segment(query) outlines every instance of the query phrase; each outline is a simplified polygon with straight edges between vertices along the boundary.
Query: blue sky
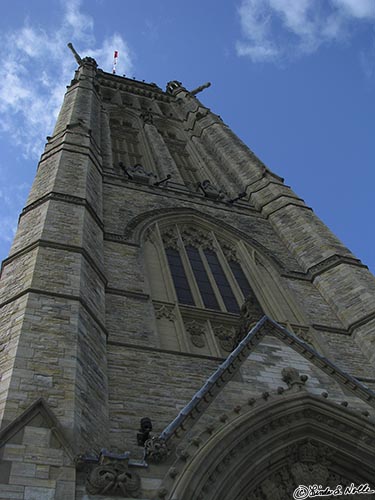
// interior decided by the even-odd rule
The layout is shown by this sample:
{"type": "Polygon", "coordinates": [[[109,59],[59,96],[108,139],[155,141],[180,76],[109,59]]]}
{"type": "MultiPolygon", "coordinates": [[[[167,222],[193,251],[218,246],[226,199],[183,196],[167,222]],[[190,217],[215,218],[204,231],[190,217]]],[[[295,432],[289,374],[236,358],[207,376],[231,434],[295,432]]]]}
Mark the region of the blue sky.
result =
{"type": "Polygon", "coordinates": [[[118,73],[157,84],[164,89],[167,81],[175,79],[182,81],[187,88],[194,88],[209,80],[213,85],[199,96],[201,101],[219,115],[270,168],[279,175],[305,200],[340,239],[374,272],[375,264],[374,206],[375,164],[374,118],[375,110],[375,0],[189,0],[191,2],[156,0],[131,1],[127,0],[14,0],[3,5],[0,23],[0,225],[0,260],[7,256],[17,223],[18,215],[24,205],[46,137],[50,135],[66,86],[72,78],[76,63],[66,45],[71,40],[81,56],[92,55],[104,71],[111,71],[113,51],[119,50],[118,73]]]}

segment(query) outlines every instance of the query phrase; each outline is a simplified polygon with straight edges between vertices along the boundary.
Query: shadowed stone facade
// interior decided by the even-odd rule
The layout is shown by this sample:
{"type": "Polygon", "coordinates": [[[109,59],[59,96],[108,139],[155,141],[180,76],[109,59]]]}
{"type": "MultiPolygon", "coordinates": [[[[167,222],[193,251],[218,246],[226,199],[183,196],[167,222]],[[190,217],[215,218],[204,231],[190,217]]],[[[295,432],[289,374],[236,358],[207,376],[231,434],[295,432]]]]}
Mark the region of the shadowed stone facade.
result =
{"type": "Polygon", "coordinates": [[[169,83],[165,92],[157,86],[102,72],[91,58],[78,59],[79,66],[68,88],[53,134],[49,137],[8,258],[3,262],[0,301],[0,500],[77,500],[126,498],[184,500],[287,500],[299,485],[343,486],[343,498],[364,498],[351,487],[368,483],[375,491],[375,280],[365,265],[355,258],[278,175],[272,173],[196,95],[207,86],[189,92],[177,80],[169,83]],[[150,417],[153,430],[139,428],[142,417],[150,417]]]}

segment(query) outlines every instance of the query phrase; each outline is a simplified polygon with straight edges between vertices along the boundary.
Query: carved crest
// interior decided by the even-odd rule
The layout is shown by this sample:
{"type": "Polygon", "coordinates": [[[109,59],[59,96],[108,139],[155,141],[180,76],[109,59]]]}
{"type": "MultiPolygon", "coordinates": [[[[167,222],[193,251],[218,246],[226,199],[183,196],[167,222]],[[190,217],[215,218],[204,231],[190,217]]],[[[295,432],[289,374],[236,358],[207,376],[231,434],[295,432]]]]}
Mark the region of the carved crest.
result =
{"type": "Polygon", "coordinates": [[[218,338],[220,345],[225,352],[230,352],[234,349],[235,329],[234,327],[231,327],[220,325],[213,327],[214,333],[217,338],[218,338]]]}
{"type": "Polygon", "coordinates": [[[186,330],[190,335],[192,344],[199,348],[203,348],[206,344],[205,339],[205,332],[206,332],[204,323],[200,323],[194,320],[191,321],[185,324],[185,328],[186,330]]]}

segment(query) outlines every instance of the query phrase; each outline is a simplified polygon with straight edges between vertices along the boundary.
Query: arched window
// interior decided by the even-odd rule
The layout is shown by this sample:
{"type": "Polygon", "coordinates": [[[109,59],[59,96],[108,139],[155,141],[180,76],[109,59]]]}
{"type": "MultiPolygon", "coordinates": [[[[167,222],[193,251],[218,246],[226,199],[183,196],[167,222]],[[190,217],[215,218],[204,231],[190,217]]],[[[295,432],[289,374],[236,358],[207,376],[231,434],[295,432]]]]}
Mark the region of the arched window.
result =
{"type": "Polygon", "coordinates": [[[162,346],[165,347],[215,355],[224,355],[232,350],[237,332],[241,306],[250,293],[257,300],[251,287],[248,275],[238,257],[235,245],[225,241],[210,229],[186,224],[174,224],[163,227],[156,224],[149,232],[149,240],[153,240],[153,248],[149,247],[147,259],[151,276],[152,294],[162,346]],[[164,270],[160,275],[156,276],[158,269],[164,270]]]}

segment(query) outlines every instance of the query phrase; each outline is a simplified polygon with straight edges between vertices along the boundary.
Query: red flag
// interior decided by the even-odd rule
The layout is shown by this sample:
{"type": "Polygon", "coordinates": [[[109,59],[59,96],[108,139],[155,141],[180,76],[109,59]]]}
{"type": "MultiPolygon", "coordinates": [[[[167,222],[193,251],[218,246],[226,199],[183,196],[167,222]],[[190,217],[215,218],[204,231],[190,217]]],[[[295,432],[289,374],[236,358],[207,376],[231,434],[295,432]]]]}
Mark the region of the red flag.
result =
{"type": "Polygon", "coordinates": [[[114,58],[117,58],[118,56],[118,51],[114,51],[114,58]]]}

